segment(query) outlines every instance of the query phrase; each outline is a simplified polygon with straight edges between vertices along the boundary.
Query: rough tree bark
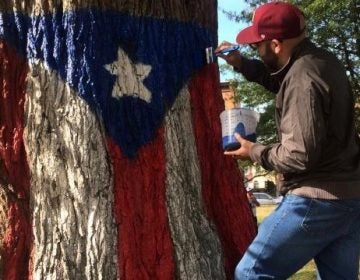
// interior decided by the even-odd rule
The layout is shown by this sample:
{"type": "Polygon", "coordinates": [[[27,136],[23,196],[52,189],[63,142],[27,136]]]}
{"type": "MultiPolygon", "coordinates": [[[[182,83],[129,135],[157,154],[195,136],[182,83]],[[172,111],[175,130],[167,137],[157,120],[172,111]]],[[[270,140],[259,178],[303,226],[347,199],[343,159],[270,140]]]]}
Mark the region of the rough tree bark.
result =
{"type": "Polygon", "coordinates": [[[111,168],[107,158],[106,149],[101,124],[85,102],[75,97],[75,93],[59,79],[50,76],[57,74],[42,67],[40,62],[32,62],[28,78],[28,82],[25,118],[26,119],[24,137],[31,173],[31,197],[32,219],[34,238],[34,245],[37,249],[33,251],[33,278],[38,279],[115,279],[117,268],[115,258],[116,231],[112,211],[113,198],[111,168]]]}
{"type": "Polygon", "coordinates": [[[235,162],[223,156],[221,149],[219,115],[222,107],[217,64],[205,65],[204,48],[216,44],[217,18],[217,0],[163,0],[159,1],[125,0],[5,0],[0,5],[0,279],[27,279],[231,279],[234,267],[255,234],[255,230],[242,182],[235,162]]]}

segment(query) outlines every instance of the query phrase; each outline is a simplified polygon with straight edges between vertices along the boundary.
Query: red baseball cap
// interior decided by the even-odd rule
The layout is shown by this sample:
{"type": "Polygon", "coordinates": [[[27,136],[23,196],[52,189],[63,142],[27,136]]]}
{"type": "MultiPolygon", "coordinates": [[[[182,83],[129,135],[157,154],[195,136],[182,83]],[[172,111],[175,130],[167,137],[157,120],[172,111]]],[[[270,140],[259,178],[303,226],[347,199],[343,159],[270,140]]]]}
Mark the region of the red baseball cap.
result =
{"type": "Polygon", "coordinates": [[[288,39],[297,37],[303,32],[305,24],[304,23],[304,15],[302,11],[293,5],[285,2],[270,2],[255,9],[253,16],[253,25],[246,28],[239,32],[236,39],[238,44],[249,44],[274,39],[288,39]]]}

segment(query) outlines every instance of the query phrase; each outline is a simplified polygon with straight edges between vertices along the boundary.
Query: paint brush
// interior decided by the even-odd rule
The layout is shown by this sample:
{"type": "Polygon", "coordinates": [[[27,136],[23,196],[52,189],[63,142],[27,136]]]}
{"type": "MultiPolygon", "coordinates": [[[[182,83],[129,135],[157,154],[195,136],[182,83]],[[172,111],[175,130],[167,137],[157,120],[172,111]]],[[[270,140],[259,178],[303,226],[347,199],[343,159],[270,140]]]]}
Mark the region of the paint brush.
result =
{"type": "Polygon", "coordinates": [[[233,51],[235,51],[239,49],[240,47],[240,45],[233,45],[229,47],[216,52],[214,52],[214,48],[213,47],[209,47],[205,49],[206,56],[206,60],[207,64],[214,62],[214,55],[216,56],[220,54],[227,54],[233,51]]]}

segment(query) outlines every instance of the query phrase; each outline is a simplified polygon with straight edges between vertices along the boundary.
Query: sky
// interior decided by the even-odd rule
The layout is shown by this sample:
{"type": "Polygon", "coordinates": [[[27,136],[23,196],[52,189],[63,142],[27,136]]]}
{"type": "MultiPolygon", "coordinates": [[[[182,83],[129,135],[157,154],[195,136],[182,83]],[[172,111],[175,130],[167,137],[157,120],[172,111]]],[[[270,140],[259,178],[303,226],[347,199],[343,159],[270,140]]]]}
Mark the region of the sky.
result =
{"type": "MultiPolygon", "coordinates": [[[[242,0],[218,0],[218,39],[219,45],[223,41],[227,41],[232,43],[236,43],[236,37],[239,31],[246,26],[244,23],[238,23],[234,21],[229,20],[225,14],[221,12],[221,8],[228,11],[235,11],[239,12],[246,8],[246,3],[242,0]]],[[[220,80],[225,81],[232,78],[231,73],[226,75],[221,75],[220,80]]],[[[218,59],[219,65],[224,63],[222,59],[218,59]]]]}
{"type": "Polygon", "coordinates": [[[220,11],[222,9],[229,11],[234,11],[239,12],[245,8],[246,8],[246,3],[242,0],[218,0],[218,39],[219,43],[225,40],[235,44],[235,39],[237,34],[245,25],[242,23],[238,23],[234,21],[229,20],[225,14],[220,11]]]}

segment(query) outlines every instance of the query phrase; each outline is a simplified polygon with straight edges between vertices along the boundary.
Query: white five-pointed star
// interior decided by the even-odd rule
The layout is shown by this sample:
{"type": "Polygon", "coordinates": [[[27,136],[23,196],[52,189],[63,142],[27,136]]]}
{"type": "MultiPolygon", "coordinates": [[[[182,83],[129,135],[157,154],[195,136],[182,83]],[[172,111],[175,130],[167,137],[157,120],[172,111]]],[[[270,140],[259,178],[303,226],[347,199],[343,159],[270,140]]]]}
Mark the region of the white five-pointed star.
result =
{"type": "Polygon", "coordinates": [[[119,47],[117,60],[110,64],[104,66],[110,73],[117,76],[117,79],[114,85],[112,92],[112,97],[119,99],[125,95],[130,96],[141,99],[150,104],[152,95],[150,91],[145,87],[143,83],[144,79],[148,76],[151,70],[151,66],[140,63],[134,64],[123,49],[119,47]]]}

